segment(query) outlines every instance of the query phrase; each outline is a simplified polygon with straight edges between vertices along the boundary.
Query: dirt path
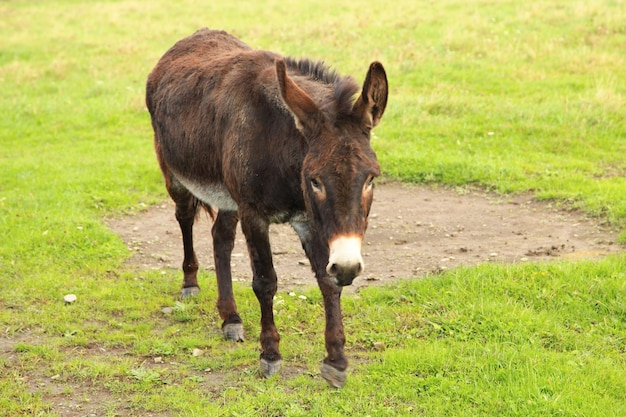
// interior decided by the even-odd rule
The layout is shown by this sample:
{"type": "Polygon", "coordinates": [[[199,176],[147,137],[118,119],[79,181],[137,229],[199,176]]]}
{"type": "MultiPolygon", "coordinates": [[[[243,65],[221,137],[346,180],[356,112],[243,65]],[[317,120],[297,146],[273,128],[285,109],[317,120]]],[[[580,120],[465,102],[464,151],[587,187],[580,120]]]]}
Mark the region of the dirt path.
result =
{"type": "MultiPolygon", "coordinates": [[[[523,262],[552,260],[559,258],[594,258],[624,250],[624,246],[616,244],[617,233],[578,213],[555,210],[546,203],[533,201],[530,196],[514,196],[507,199],[483,192],[466,192],[461,194],[449,189],[387,183],[377,185],[368,230],[362,247],[366,273],[354,281],[351,291],[359,288],[422,275],[428,272],[487,262],[523,262]]],[[[119,234],[133,252],[130,262],[133,268],[144,269],[180,268],[182,261],[182,244],[178,225],[175,220],[173,203],[167,201],[138,215],[111,220],[108,225],[119,234]]],[[[283,291],[316,284],[314,278],[295,232],[287,225],[272,225],[271,236],[275,265],[279,278],[279,290],[283,291]]],[[[196,251],[202,268],[214,269],[210,235],[210,218],[202,214],[195,229],[196,251]]],[[[239,229],[232,259],[233,280],[250,282],[251,276],[248,257],[243,236],[239,229]]]]}

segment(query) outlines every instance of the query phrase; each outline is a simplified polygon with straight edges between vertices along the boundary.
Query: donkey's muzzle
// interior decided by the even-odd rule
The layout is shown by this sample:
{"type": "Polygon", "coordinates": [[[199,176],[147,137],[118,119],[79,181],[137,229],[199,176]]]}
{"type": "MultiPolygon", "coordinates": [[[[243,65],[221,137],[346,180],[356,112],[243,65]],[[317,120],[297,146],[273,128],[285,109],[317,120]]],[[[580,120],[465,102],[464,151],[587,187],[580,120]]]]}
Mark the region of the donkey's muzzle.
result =
{"type": "Polygon", "coordinates": [[[335,279],[335,283],[340,286],[344,286],[351,285],[354,279],[363,272],[364,268],[363,260],[360,252],[361,246],[361,238],[357,236],[350,236],[348,237],[339,237],[333,240],[329,246],[330,252],[329,261],[326,270],[329,275],[335,279]]]}
{"type": "Polygon", "coordinates": [[[346,266],[339,266],[336,264],[332,264],[327,270],[329,274],[334,278],[336,285],[340,286],[344,286],[351,285],[354,279],[360,274],[363,269],[362,263],[354,265],[346,266]]]}

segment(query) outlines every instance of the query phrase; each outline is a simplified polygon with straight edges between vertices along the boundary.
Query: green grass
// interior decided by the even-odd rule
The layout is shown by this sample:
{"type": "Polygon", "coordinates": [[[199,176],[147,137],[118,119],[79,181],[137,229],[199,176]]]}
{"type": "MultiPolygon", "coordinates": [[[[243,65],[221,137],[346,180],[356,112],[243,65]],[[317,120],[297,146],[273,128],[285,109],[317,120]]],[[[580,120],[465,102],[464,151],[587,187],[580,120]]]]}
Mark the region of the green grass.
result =
{"type": "Polygon", "coordinates": [[[519,266],[486,266],[456,271],[344,299],[351,373],[348,385],[341,391],[329,390],[318,375],[318,361],[324,357],[321,300],[315,289],[307,293],[307,301],[281,294],[284,303],[277,306],[286,369],[281,378],[258,378],[258,305],[249,288],[236,287],[250,342],[235,346],[221,340],[213,293],[208,290],[191,303],[174,304],[181,278],[179,271],[129,271],[122,265],[129,251],[104,225],[103,218],[139,210],[166,197],[153,152],[150,123],[143,102],[145,78],[158,59],[175,41],[203,26],[226,29],[253,46],[323,60],[361,80],[371,60],[384,62],[391,86],[388,110],[372,141],[386,176],[408,181],[480,186],[501,193],[529,192],[564,206],[579,208],[622,231],[622,240],[626,240],[626,42],[626,4],[619,0],[522,2],[482,0],[426,2],[401,0],[391,5],[354,1],[344,5],[324,0],[293,5],[267,0],[247,4],[211,2],[69,1],[0,2],[0,283],[0,415],[58,415],[53,406],[70,398],[107,415],[364,415],[623,416],[626,412],[625,256],[620,255],[599,261],[519,266]],[[77,304],[65,306],[61,297],[69,292],[79,295],[77,304]],[[171,317],[160,313],[163,306],[175,307],[171,317]]]}
{"type": "Polygon", "coordinates": [[[534,191],[538,197],[565,201],[623,225],[626,209],[623,191],[626,183],[626,78],[619,69],[626,64],[625,57],[618,46],[626,39],[623,10],[613,9],[623,2],[500,2],[492,6],[481,2],[420,17],[408,35],[414,39],[413,59],[400,62],[392,79],[397,77],[400,93],[392,112],[394,121],[382,129],[379,151],[387,173],[402,179],[453,184],[477,183],[501,192],[534,191]]]}
{"type": "MultiPolygon", "coordinates": [[[[345,320],[352,367],[348,385],[339,392],[328,388],[317,372],[318,362],[323,356],[322,301],[317,290],[306,291],[307,300],[280,292],[276,309],[277,323],[283,335],[284,376],[265,380],[258,376],[258,348],[253,340],[241,345],[224,342],[219,333],[219,319],[214,311],[215,295],[205,291],[198,299],[182,304],[173,302],[179,275],[177,271],[134,277],[130,273],[115,278],[116,285],[107,285],[109,296],[77,291],[80,301],[68,307],[54,297],[36,308],[26,306],[21,316],[24,328],[13,333],[16,340],[11,359],[6,359],[0,382],[14,379],[67,387],[67,396],[85,391],[85,399],[110,401],[113,410],[122,415],[141,415],[148,412],[165,412],[180,415],[446,415],[466,416],[481,415],[541,416],[552,415],[622,416],[626,409],[626,299],[626,256],[614,256],[598,262],[557,263],[544,265],[504,266],[491,265],[462,269],[380,289],[371,288],[344,300],[345,320]],[[166,317],[160,313],[162,305],[173,305],[178,312],[166,317]],[[192,356],[193,349],[202,349],[201,356],[192,356]],[[131,409],[123,411],[122,401],[131,409]]],[[[22,398],[27,395],[35,408],[45,409],[46,388],[34,392],[23,387],[16,391],[7,383],[3,410],[25,410],[22,398]]],[[[249,289],[237,287],[237,295],[248,335],[259,333],[257,301],[249,289]]]]}

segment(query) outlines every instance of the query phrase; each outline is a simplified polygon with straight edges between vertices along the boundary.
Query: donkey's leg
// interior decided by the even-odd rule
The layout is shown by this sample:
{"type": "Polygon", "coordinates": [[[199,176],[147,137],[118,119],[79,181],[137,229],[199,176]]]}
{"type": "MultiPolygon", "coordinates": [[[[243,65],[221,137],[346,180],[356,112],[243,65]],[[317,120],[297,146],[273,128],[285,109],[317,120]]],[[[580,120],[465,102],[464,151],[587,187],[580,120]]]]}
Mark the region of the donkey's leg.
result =
{"type": "Polygon", "coordinates": [[[273,298],[277,290],[277,277],[273,265],[269,237],[269,222],[253,213],[249,213],[240,209],[242,228],[246,239],[253,272],[253,289],[260,304],[261,314],[261,331],[260,335],[261,351],[260,358],[261,370],[264,376],[268,377],[280,371],[282,357],[279,351],[279,345],[280,337],[274,322],[273,309],[273,298]]]}
{"type": "Polygon", "coordinates": [[[339,388],[345,385],[347,374],[346,370],[348,365],[344,352],[345,339],[340,301],[342,288],[336,285],[328,275],[326,268],[329,257],[329,249],[317,233],[313,231],[308,222],[304,221],[292,221],[291,224],[299,236],[303,247],[315,274],[323,297],[325,310],[325,341],[327,356],[320,367],[322,375],[332,387],[339,388]]]}
{"type": "Polygon", "coordinates": [[[325,343],[328,356],[325,358],[321,368],[322,375],[330,385],[336,388],[340,388],[345,385],[347,374],[346,370],[348,365],[344,352],[345,339],[342,316],[340,301],[342,287],[337,286],[328,275],[318,278],[318,283],[323,296],[325,311],[325,319],[326,323],[325,332],[325,343]]]}
{"type": "Polygon", "coordinates": [[[183,298],[199,294],[200,289],[197,281],[198,261],[193,246],[193,226],[198,207],[198,203],[194,196],[181,186],[168,189],[176,204],[176,210],[175,215],[180,227],[182,234],[184,254],[184,258],[182,267],[184,274],[184,279],[181,294],[183,298]]]}
{"type": "Polygon", "coordinates": [[[244,332],[241,319],[238,313],[236,304],[233,293],[231,271],[231,255],[234,245],[238,216],[236,212],[232,211],[223,211],[219,210],[212,229],[214,255],[214,259],[218,288],[218,295],[217,308],[220,315],[223,320],[222,328],[224,336],[228,339],[240,342],[244,342],[244,332]]]}

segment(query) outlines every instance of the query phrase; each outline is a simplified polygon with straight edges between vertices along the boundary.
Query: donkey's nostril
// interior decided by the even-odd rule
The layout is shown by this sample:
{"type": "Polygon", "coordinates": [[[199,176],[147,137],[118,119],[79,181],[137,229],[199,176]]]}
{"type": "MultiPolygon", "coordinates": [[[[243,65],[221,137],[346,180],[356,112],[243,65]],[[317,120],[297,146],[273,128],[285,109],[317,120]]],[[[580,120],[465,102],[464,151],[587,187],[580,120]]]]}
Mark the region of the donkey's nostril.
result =
{"type": "Polygon", "coordinates": [[[339,273],[339,269],[336,263],[332,263],[327,269],[327,271],[331,276],[335,276],[339,273]]]}

